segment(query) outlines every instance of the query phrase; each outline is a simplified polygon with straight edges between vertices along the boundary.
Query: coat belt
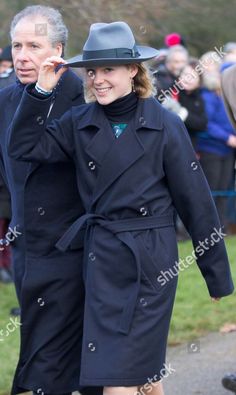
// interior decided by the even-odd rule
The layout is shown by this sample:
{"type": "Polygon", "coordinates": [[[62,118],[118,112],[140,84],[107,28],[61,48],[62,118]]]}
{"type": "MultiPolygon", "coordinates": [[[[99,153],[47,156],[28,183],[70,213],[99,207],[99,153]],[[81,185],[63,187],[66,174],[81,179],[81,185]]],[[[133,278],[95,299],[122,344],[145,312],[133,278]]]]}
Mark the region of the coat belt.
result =
{"type": "MultiPolygon", "coordinates": [[[[135,237],[129,232],[134,231],[139,231],[165,227],[174,226],[174,218],[173,213],[171,214],[160,216],[155,215],[151,216],[145,216],[138,218],[132,218],[117,220],[111,220],[104,216],[94,213],[87,213],[76,220],[69,228],[56,244],[56,246],[59,250],[63,251],[67,250],[78,232],[83,228],[87,228],[97,225],[102,227],[111,232],[129,248],[134,257],[137,273],[136,281],[130,296],[123,309],[120,322],[119,332],[127,335],[129,333],[140,289],[141,281],[141,255],[144,256],[148,253],[141,247],[142,245],[141,240],[139,243],[139,235],[135,237]]],[[[145,260],[150,260],[150,256],[146,255],[145,260]]]]}

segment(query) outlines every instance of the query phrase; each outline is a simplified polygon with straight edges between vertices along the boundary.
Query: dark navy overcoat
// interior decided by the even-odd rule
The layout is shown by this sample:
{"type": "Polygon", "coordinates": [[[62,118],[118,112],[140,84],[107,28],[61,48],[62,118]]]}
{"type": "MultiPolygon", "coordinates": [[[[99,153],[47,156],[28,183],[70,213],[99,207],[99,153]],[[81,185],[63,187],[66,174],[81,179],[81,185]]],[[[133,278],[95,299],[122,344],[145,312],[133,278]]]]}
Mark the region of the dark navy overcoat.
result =
{"type": "Polygon", "coordinates": [[[50,125],[45,133],[45,122],[50,99],[41,100],[30,95],[30,86],[23,98],[14,120],[9,145],[9,154],[16,159],[40,161],[46,163],[74,160],[77,172],[77,181],[86,213],[72,225],[57,244],[58,248],[64,251],[74,245],[79,232],[84,234],[85,251],[83,264],[86,293],[81,370],[81,385],[128,386],[145,384],[148,378],[159,378],[165,359],[166,343],[176,287],[177,277],[168,275],[178,261],[176,237],[173,217],[176,209],[190,234],[195,247],[198,265],[205,279],[211,296],[220,297],[233,293],[233,286],[221,228],[213,201],[205,178],[195,155],[185,128],[181,120],[167,111],[153,98],[139,99],[136,115],[120,137],[116,139],[102,108],[97,102],[72,109],[59,120],[50,125]],[[200,242],[207,240],[206,247],[202,254],[200,242]],[[212,240],[213,232],[218,232],[216,237],[212,240]]]}
{"type": "MultiPolygon", "coordinates": [[[[21,308],[21,346],[20,357],[13,388],[13,394],[23,392],[27,389],[34,389],[36,393],[40,387],[45,392],[64,392],[78,389],[80,369],[80,362],[81,336],[83,315],[84,295],[81,266],[82,258],[82,250],[77,246],[69,252],[64,253],[55,248],[56,242],[68,227],[78,216],[82,215],[84,211],[76,184],[76,175],[73,163],[69,162],[59,162],[55,164],[23,163],[8,157],[6,143],[10,125],[22,96],[24,86],[18,82],[0,91],[0,133],[1,169],[8,186],[11,195],[12,213],[12,220],[10,226],[13,231],[11,238],[12,242],[13,262],[16,288],[21,308]]],[[[83,103],[83,93],[81,80],[72,72],[68,72],[61,80],[56,89],[55,96],[50,101],[53,105],[46,122],[58,118],[71,107],[83,103]]]]}

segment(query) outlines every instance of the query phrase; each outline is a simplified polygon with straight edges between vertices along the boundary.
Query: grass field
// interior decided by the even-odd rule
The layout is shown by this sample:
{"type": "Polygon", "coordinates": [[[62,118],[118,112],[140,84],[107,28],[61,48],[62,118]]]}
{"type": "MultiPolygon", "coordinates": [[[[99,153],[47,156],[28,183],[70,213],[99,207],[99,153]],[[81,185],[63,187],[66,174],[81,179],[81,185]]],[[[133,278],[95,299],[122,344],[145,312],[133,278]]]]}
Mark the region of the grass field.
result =
{"type": "MultiPolygon", "coordinates": [[[[171,325],[169,340],[169,345],[174,345],[193,340],[200,336],[212,331],[218,331],[221,326],[226,322],[236,322],[236,298],[235,294],[223,299],[218,303],[213,303],[210,298],[204,281],[196,264],[192,264],[188,269],[180,273],[177,295],[171,325]]],[[[10,308],[17,305],[13,286],[0,285],[0,382],[0,395],[9,395],[9,391],[13,374],[17,360],[19,344],[19,330],[17,329],[6,337],[6,331],[7,325],[10,321],[9,312],[10,308]],[[2,331],[4,332],[4,336],[1,335],[2,331]]],[[[236,237],[227,237],[226,242],[231,264],[233,276],[236,284],[236,237]]],[[[182,259],[191,254],[192,250],[192,246],[190,242],[179,243],[179,254],[182,259]]]]}

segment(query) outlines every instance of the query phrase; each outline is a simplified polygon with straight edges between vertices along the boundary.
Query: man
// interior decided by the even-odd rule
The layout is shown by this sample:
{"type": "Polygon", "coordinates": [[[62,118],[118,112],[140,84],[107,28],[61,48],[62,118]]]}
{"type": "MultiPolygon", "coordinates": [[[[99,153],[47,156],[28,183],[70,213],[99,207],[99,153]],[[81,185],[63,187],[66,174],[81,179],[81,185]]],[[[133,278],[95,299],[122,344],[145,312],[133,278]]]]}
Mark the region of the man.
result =
{"type": "MultiPolygon", "coordinates": [[[[235,95],[236,89],[236,64],[225,70],[222,74],[222,89],[225,106],[229,116],[231,123],[236,131],[236,108],[235,101],[236,93],[235,95]]],[[[231,373],[233,374],[228,374],[223,377],[222,382],[223,386],[227,389],[236,393],[236,373],[231,373]]],[[[236,149],[236,136],[232,142],[236,149]]]]}
{"type": "MultiPolygon", "coordinates": [[[[0,281],[4,283],[8,283],[12,282],[11,265],[11,261],[10,246],[5,238],[10,220],[11,216],[10,196],[1,174],[0,175],[0,246],[0,281]]],[[[10,85],[15,81],[15,76],[11,51],[11,46],[7,45],[2,51],[0,55],[0,89],[10,85]]],[[[15,315],[19,315],[19,308],[11,308],[11,314],[15,315]]]]}
{"type": "Polygon", "coordinates": [[[165,97],[170,97],[177,98],[179,90],[178,86],[176,84],[180,75],[182,71],[187,65],[189,61],[189,55],[187,49],[180,45],[175,45],[169,49],[166,57],[165,64],[160,66],[153,74],[155,78],[156,85],[157,91],[157,98],[161,103],[165,97]]]}
{"type": "MultiPolygon", "coordinates": [[[[40,65],[47,57],[54,55],[63,55],[68,33],[60,13],[52,8],[44,6],[30,6],[18,13],[14,18],[11,25],[12,50],[14,66],[17,78],[16,83],[0,91],[0,126],[1,170],[11,195],[12,215],[9,237],[12,247],[15,286],[21,309],[21,340],[20,355],[12,390],[13,395],[32,390],[36,394],[69,394],[79,388],[81,338],[82,334],[84,293],[82,278],[82,244],[78,238],[69,252],[63,254],[55,248],[55,244],[71,223],[83,213],[83,209],[76,185],[75,170],[71,162],[47,165],[20,163],[9,158],[6,148],[9,127],[16,111],[26,84],[36,82],[40,65]]],[[[78,105],[84,103],[81,80],[70,70],[60,80],[54,92],[47,121],[58,118],[73,105],[78,105]]],[[[42,116],[38,113],[37,122],[42,122],[42,116]]]]}

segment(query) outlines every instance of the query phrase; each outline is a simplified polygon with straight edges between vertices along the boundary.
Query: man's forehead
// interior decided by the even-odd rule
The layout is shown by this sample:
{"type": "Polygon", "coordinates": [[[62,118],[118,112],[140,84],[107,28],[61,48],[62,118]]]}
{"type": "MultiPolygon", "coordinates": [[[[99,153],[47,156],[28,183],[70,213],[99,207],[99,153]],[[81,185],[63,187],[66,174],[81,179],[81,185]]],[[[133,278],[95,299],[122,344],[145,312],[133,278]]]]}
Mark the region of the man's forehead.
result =
{"type": "Polygon", "coordinates": [[[46,39],[47,41],[48,37],[48,24],[46,19],[42,18],[36,18],[32,21],[28,19],[24,18],[18,22],[14,29],[12,37],[13,41],[14,41],[19,38],[26,40],[35,41],[41,41],[46,39]]]}

